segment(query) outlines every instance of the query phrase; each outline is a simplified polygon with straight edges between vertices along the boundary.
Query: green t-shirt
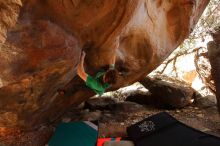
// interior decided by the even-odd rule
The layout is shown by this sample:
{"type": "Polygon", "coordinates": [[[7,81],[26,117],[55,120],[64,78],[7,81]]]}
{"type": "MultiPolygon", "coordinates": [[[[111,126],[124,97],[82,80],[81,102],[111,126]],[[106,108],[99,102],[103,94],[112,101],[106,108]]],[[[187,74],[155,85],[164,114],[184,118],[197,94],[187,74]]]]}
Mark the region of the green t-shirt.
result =
{"type": "Polygon", "coordinates": [[[107,89],[110,87],[110,84],[106,83],[103,84],[101,83],[102,77],[105,73],[106,72],[98,72],[95,77],[95,78],[89,75],[87,77],[86,81],[86,85],[90,88],[96,93],[100,95],[102,95],[105,91],[107,89]]]}

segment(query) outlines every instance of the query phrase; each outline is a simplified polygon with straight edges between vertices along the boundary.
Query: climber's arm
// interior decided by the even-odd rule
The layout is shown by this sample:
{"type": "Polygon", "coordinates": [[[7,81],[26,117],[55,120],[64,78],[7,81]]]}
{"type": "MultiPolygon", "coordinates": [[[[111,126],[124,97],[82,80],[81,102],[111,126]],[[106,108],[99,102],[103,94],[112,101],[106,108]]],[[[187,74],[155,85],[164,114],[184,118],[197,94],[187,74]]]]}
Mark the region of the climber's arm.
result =
{"type": "Polygon", "coordinates": [[[77,74],[81,77],[79,78],[83,79],[85,82],[87,79],[88,74],[85,72],[84,67],[84,63],[85,55],[86,55],[84,51],[83,50],[81,57],[80,58],[80,62],[77,67],[77,74]]]}

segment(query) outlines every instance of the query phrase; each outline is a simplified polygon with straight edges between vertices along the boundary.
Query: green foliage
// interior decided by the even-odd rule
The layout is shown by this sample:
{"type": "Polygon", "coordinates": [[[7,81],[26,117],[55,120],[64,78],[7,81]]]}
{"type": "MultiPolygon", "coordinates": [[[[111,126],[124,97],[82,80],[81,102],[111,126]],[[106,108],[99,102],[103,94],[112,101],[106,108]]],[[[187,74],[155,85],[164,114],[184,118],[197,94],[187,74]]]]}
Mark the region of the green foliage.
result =
{"type": "Polygon", "coordinates": [[[187,38],[181,46],[181,49],[191,49],[195,48],[197,43],[203,42],[209,37],[211,37],[210,34],[214,29],[215,27],[220,26],[220,1],[218,0],[211,0],[203,14],[200,19],[198,23],[191,34],[188,39],[187,38]]]}
{"type": "MultiPolygon", "coordinates": [[[[176,67],[176,64],[180,58],[183,59],[188,55],[194,55],[194,65],[199,77],[202,81],[203,82],[206,89],[211,90],[212,93],[216,92],[215,91],[214,83],[210,74],[211,67],[207,58],[206,55],[207,50],[206,45],[210,40],[212,40],[211,34],[217,26],[220,26],[220,1],[218,0],[210,0],[210,2],[199,20],[193,31],[187,39],[169,56],[163,63],[154,73],[159,74],[164,74],[165,70],[171,65],[172,66],[172,70],[171,74],[174,74],[175,77],[178,78],[178,73],[180,73],[179,69],[180,68],[176,67]]],[[[168,76],[174,76],[172,75],[168,74],[170,75],[168,76]]]]}

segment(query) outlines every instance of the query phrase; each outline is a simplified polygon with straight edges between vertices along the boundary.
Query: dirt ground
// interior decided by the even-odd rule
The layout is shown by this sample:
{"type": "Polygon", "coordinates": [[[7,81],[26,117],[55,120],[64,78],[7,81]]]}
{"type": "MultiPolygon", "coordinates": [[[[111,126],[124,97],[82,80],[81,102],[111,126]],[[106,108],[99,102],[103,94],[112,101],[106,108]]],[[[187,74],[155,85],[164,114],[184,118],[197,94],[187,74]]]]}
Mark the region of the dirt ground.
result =
{"type": "Polygon", "coordinates": [[[104,109],[100,109],[95,107],[94,106],[92,110],[87,108],[74,108],[63,116],[62,120],[48,126],[43,126],[39,129],[35,131],[26,132],[22,132],[18,130],[14,129],[0,129],[0,146],[45,146],[54,132],[56,127],[58,123],[62,122],[66,122],[88,120],[99,120],[99,137],[118,137],[126,136],[126,127],[139,121],[149,116],[160,112],[165,111],[169,113],[176,118],[182,122],[190,126],[200,130],[207,133],[215,135],[220,137],[220,117],[217,111],[216,106],[212,106],[204,109],[200,108],[193,104],[182,109],[178,109],[170,110],[159,109],[151,105],[140,105],[135,103],[129,102],[119,102],[107,107],[101,107],[104,109]]]}
{"type": "Polygon", "coordinates": [[[180,121],[190,126],[200,130],[207,133],[220,137],[220,117],[217,111],[217,107],[211,107],[207,109],[201,109],[194,105],[181,109],[175,110],[165,110],[157,109],[153,107],[145,106],[145,110],[138,110],[134,112],[124,113],[118,113],[121,115],[118,117],[124,117],[121,119],[110,119],[107,121],[100,122],[100,129],[99,136],[102,137],[126,136],[126,127],[139,121],[149,116],[160,112],[165,111],[169,113],[180,121]]]}

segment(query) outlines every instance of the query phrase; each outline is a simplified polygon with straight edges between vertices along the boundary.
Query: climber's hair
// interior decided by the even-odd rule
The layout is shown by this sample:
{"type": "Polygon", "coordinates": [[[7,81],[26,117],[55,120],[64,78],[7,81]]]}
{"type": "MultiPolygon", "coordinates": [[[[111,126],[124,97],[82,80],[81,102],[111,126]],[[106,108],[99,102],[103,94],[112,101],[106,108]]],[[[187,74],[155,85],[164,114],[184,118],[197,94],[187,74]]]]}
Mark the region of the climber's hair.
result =
{"type": "Polygon", "coordinates": [[[117,82],[117,75],[118,73],[116,69],[111,69],[107,70],[108,71],[104,74],[103,79],[103,83],[114,84],[117,82]]]}

